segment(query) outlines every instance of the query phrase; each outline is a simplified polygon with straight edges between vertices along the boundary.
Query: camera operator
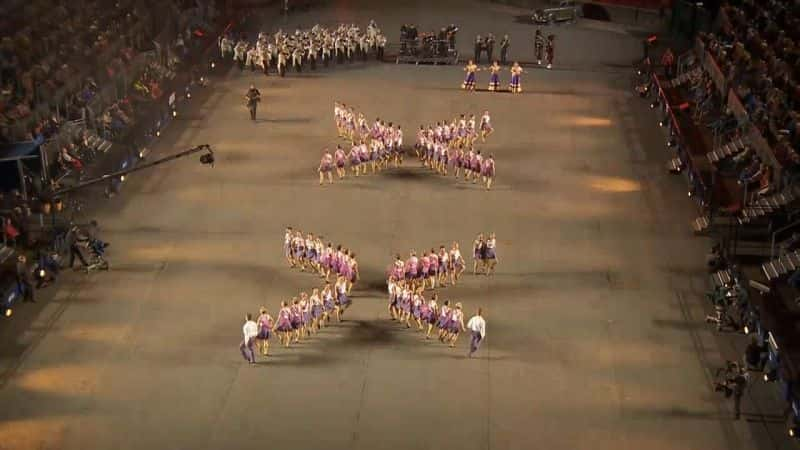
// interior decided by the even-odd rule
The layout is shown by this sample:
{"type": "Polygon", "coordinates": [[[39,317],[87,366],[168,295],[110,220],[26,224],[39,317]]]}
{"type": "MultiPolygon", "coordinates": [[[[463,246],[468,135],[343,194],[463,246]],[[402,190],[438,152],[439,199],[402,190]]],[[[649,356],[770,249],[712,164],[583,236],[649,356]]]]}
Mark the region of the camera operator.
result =
{"type": "Polygon", "coordinates": [[[726,368],[722,368],[717,371],[717,379],[715,382],[714,391],[723,392],[726,398],[733,396],[734,402],[734,412],[735,420],[739,420],[741,413],[741,400],[749,381],[749,375],[744,367],[740,367],[736,362],[726,361],[726,368]]]}
{"type": "Polygon", "coordinates": [[[41,289],[51,282],[55,282],[60,271],[60,267],[57,253],[51,252],[43,248],[38,251],[37,276],[38,280],[36,288],[41,289]]]}
{"type": "Polygon", "coordinates": [[[88,251],[102,259],[105,249],[109,244],[98,238],[99,228],[97,221],[93,220],[85,227],[74,226],[68,236],[68,240],[70,251],[70,256],[69,267],[73,269],[76,256],[82,264],[85,269],[90,266],[83,252],[88,251]]]}
{"type": "Polygon", "coordinates": [[[757,338],[753,336],[745,350],[744,359],[747,368],[751,370],[762,371],[768,357],[768,356],[766,347],[762,344],[760,345],[757,338]]]}
{"type": "Polygon", "coordinates": [[[35,292],[33,282],[33,277],[30,269],[27,264],[27,258],[23,255],[19,255],[16,264],[16,280],[18,285],[18,289],[24,296],[24,301],[35,303],[35,292]]]}
{"type": "Polygon", "coordinates": [[[74,268],[75,259],[78,259],[84,268],[89,265],[83,253],[83,250],[88,248],[89,238],[88,234],[78,226],[73,226],[67,236],[67,241],[70,253],[69,264],[70,269],[74,268]]]}

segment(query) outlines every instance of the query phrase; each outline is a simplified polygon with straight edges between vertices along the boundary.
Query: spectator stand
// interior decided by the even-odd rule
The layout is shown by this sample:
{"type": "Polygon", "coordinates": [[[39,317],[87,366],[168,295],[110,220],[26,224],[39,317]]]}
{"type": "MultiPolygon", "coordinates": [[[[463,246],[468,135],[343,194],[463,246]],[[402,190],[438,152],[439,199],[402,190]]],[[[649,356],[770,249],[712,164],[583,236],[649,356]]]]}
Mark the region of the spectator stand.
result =
{"type": "Polygon", "coordinates": [[[789,196],[767,202],[763,197],[781,191],[782,165],[754,125],[734,90],[729,88],[728,81],[719,66],[698,38],[693,50],[678,59],[678,76],[668,83],[658,75],[654,75],[654,84],[664,107],[665,119],[679,147],[678,158],[670,166],[674,172],[686,166],[691,179],[709,180],[706,172],[710,173],[713,187],[708,197],[703,197],[701,205],[707,206],[693,225],[696,232],[706,232],[712,225],[720,212],[725,219],[722,225],[729,229],[730,216],[736,217],[739,223],[752,223],[753,219],[765,217],[784,212],[791,207],[785,200],[795,200],[789,196]],[[729,167],[731,159],[737,163],[755,155],[764,166],[749,178],[731,176],[729,167]],[[680,101],[685,110],[693,106],[694,120],[677,125],[678,117],[673,106],[680,101]],[[696,75],[694,65],[702,70],[703,78],[692,82],[696,75]],[[702,126],[702,118],[710,116],[718,118],[702,126]],[[688,81],[695,85],[686,90],[680,87],[688,81]],[[707,132],[706,128],[710,130],[710,139],[706,139],[707,132]],[[701,100],[696,96],[699,91],[701,100]],[[701,160],[707,159],[708,165],[701,160]]]}
{"type": "MultiPolygon", "coordinates": [[[[686,98],[695,117],[714,117],[711,122],[694,121],[702,133],[710,129],[712,149],[706,156],[715,178],[711,208],[694,224],[697,231],[714,231],[721,263],[725,267],[712,276],[716,287],[740,283],[745,293],[733,315],[734,331],[750,335],[763,345],[763,360],[747,365],[751,372],[760,372],[764,382],[775,384],[754,386],[750,396],[760,396],[758,409],[786,419],[788,435],[800,437],[800,345],[800,330],[797,326],[800,315],[800,144],[800,93],[796,69],[800,56],[800,20],[793,3],[786,0],[771,0],[765,5],[749,2],[723,5],[711,34],[698,36],[691,51],[679,58],[679,75],[670,84],[656,75],[653,84],[665,106],[686,98]],[[717,179],[734,181],[738,178],[739,204],[726,209],[717,179]],[[722,226],[712,228],[714,213],[722,213],[725,220],[722,226]],[[734,277],[724,275],[735,267],[744,281],[731,281],[734,277]],[[678,99],[672,99],[670,90],[676,88],[678,99]]],[[[673,108],[665,108],[665,121],[678,123],[672,132],[680,143],[689,142],[687,124],[673,108]]],[[[690,173],[700,167],[699,160],[690,157],[685,166],[690,173]]]]}

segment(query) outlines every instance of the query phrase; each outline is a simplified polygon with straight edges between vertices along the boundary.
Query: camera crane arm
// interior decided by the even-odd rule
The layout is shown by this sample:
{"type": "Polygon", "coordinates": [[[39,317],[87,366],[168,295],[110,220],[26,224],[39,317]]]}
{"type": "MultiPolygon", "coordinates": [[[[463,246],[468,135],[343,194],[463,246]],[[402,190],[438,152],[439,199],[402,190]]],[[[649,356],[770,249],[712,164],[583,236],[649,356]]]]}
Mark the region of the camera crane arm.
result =
{"type": "Polygon", "coordinates": [[[213,167],[215,161],[213,151],[209,144],[203,144],[172,155],[166,156],[157,160],[145,163],[132,168],[122,170],[102,175],[102,176],[80,182],[72,186],[67,187],[48,192],[49,196],[52,198],[84,188],[101,182],[113,180],[138,171],[146,169],[200,152],[206,152],[200,157],[200,162],[205,165],[209,165],[213,167]]]}

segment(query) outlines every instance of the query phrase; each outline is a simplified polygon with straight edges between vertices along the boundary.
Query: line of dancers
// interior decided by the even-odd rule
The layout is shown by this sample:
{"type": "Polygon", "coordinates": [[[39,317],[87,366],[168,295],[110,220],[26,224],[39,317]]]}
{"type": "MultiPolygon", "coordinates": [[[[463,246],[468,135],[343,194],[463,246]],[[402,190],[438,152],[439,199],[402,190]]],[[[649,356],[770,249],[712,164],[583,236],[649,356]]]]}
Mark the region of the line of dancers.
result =
{"type": "Polygon", "coordinates": [[[352,300],[347,292],[348,286],[347,281],[344,276],[339,276],[333,286],[328,282],[321,288],[313,288],[310,296],[305,292],[301,292],[299,297],[293,297],[290,302],[283,301],[274,324],[274,329],[282,345],[289,347],[291,343],[297,343],[314,335],[330,323],[332,318],[337,322],[342,322],[345,311],[352,305],[352,300]]]}
{"type": "Polygon", "coordinates": [[[418,257],[415,251],[411,250],[407,259],[403,260],[401,256],[397,254],[394,261],[387,271],[387,283],[402,281],[415,291],[419,289],[423,291],[428,288],[433,289],[450,285],[456,285],[465,269],[466,265],[457,242],[453,242],[450,251],[446,250],[445,245],[440,245],[438,251],[434,248],[424,252],[418,257]]]}
{"type": "Polygon", "coordinates": [[[403,132],[401,127],[392,123],[386,123],[378,117],[370,128],[363,113],[356,114],[355,110],[342,103],[334,102],[334,119],[339,137],[351,141],[352,145],[347,152],[339,143],[332,154],[329,149],[325,148],[318,167],[319,181],[321,186],[327,178],[329,184],[333,184],[333,174],[335,170],[338,180],[346,179],[348,164],[354,177],[366,175],[370,168],[373,174],[387,168],[393,162],[395,167],[401,166],[403,162],[404,151],[403,146],[403,132]]]}
{"type": "Polygon", "coordinates": [[[388,308],[391,319],[410,328],[414,325],[417,330],[425,334],[426,339],[431,339],[435,327],[438,339],[453,349],[461,332],[465,331],[463,308],[461,302],[456,302],[451,308],[451,301],[445,300],[440,306],[437,292],[432,293],[430,300],[425,300],[424,291],[421,287],[414,289],[406,280],[390,281],[388,286],[389,296],[389,303],[388,308]]]}
{"type": "MultiPolygon", "coordinates": [[[[491,71],[487,90],[494,92],[500,92],[500,74],[502,67],[497,60],[493,64],[485,69],[482,69],[470,59],[464,69],[466,73],[464,81],[462,83],[462,89],[474,92],[476,85],[476,73],[483,70],[491,71]]],[[[510,93],[522,93],[521,75],[524,71],[518,62],[514,62],[509,71],[511,75],[509,86],[510,93]]]]}
{"type": "Polygon", "coordinates": [[[301,231],[295,230],[291,227],[287,227],[285,231],[284,244],[284,255],[290,268],[299,267],[301,271],[316,273],[327,282],[333,274],[337,279],[344,278],[346,285],[346,293],[350,294],[353,284],[359,280],[359,268],[355,253],[341,245],[334,246],[330,241],[325,245],[323,236],[316,235],[309,233],[305,234],[301,231]]]}
{"type": "Polygon", "coordinates": [[[474,114],[467,121],[462,113],[460,119],[449,122],[437,122],[435,126],[421,126],[417,134],[416,153],[424,166],[442,175],[448,175],[451,171],[455,177],[459,178],[463,169],[464,180],[476,183],[480,180],[487,190],[491,189],[496,173],[496,164],[492,153],[485,159],[480,150],[475,151],[474,145],[479,133],[482,142],[494,132],[489,112],[485,111],[481,119],[480,126],[476,128],[474,114]]]}
{"type": "Polygon", "coordinates": [[[497,252],[497,246],[496,235],[492,232],[485,236],[484,233],[479,233],[473,242],[473,274],[477,275],[479,271],[488,276],[494,273],[498,261],[497,252]]]}
{"type": "Polygon", "coordinates": [[[348,107],[345,103],[334,102],[334,119],[337,130],[338,136],[354,143],[359,141],[364,142],[378,141],[391,153],[395,150],[402,154],[403,131],[399,124],[396,126],[391,122],[385,122],[378,117],[370,127],[364,113],[357,113],[353,107],[348,107]]]}
{"type": "Polygon", "coordinates": [[[268,309],[262,305],[255,321],[251,322],[252,315],[246,314],[245,339],[239,347],[244,357],[248,362],[255,363],[255,352],[264,357],[269,356],[270,340],[276,334],[281,345],[288,348],[291,343],[298,343],[302,340],[309,338],[330,324],[332,318],[337,322],[341,322],[345,311],[353,304],[346,291],[346,281],[341,275],[333,286],[328,282],[321,288],[314,288],[310,296],[305,291],[294,297],[289,301],[282,301],[276,317],[270,315],[268,309]],[[252,339],[248,338],[248,327],[253,327],[252,339]]]}

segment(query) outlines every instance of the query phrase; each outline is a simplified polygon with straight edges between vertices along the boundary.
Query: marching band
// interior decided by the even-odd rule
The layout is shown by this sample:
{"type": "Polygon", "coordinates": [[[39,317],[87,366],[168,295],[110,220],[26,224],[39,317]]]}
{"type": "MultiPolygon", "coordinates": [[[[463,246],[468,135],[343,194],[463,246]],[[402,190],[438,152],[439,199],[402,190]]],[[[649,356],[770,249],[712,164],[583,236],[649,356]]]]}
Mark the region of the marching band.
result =
{"type": "Polygon", "coordinates": [[[218,40],[222,58],[232,57],[242,71],[248,67],[252,72],[259,68],[265,75],[273,71],[282,78],[289,69],[300,73],[305,67],[315,70],[319,61],[326,67],[332,63],[352,62],[359,59],[366,61],[371,53],[379,60],[382,59],[387,40],[373,20],[363,33],[355,24],[340,24],[335,28],[329,29],[318,24],[309,29],[298,29],[292,34],[279,30],[272,35],[263,32],[259,33],[256,42],[252,45],[243,34],[238,39],[229,33],[218,40]]]}

